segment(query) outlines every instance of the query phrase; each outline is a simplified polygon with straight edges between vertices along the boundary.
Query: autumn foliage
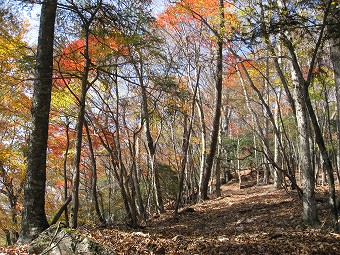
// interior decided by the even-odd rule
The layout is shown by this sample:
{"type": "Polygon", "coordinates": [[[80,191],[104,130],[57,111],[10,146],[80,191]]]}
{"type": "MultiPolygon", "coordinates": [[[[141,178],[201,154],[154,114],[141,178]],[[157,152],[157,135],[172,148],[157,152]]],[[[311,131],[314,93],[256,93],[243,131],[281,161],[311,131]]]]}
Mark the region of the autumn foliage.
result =
{"type": "MultiPolygon", "coordinates": [[[[332,13],[324,4],[305,1],[265,1],[178,0],[168,2],[164,9],[151,10],[150,1],[127,1],[118,6],[116,1],[66,1],[60,3],[54,49],[53,82],[47,150],[46,213],[49,222],[75,189],[76,175],[79,180],[79,226],[83,229],[114,225],[122,222],[136,229],[147,227],[148,233],[137,234],[130,229],[117,230],[113,239],[112,230],[86,232],[103,242],[114,246],[113,240],[120,246],[118,253],[126,248],[131,253],[208,254],[211,250],[217,253],[228,253],[227,246],[236,254],[250,253],[255,250],[260,254],[270,253],[271,245],[277,248],[288,243],[287,248],[281,253],[294,254],[294,247],[304,254],[322,251],[314,245],[305,247],[302,238],[315,242],[332,227],[326,203],[314,201],[324,222],[319,233],[305,229],[300,217],[303,209],[299,196],[306,195],[300,161],[301,151],[308,148],[311,178],[315,178],[315,184],[309,191],[316,191],[317,199],[327,199],[325,188],[330,183],[329,174],[324,171],[324,155],[330,155],[337,189],[340,178],[338,166],[339,142],[339,97],[334,61],[329,56],[332,39],[327,30],[331,23],[325,15],[332,13]],[[303,87],[310,109],[306,113],[306,131],[301,133],[298,129],[301,119],[295,106],[306,97],[297,96],[298,89],[303,87]],[[195,204],[205,198],[201,197],[203,179],[207,172],[207,165],[213,166],[208,181],[210,202],[195,204]],[[322,155],[314,132],[318,124],[325,149],[322,155]],[[300,147],[300,141],[304,134],[311,146],[300,147]],[[189,205],[195,210],[191,214],[181,209],[189,205]],[[309,113],[314,111],[316,122],[313,127],[309,113]],[[222,198],[214,200],[222,190],[222,198]],[[295,236],[301,241],[295,245],[295,236]],[[211,150],[216,154],[208,158],[211,150]],[[178,204],[179,210],[172,214],[178,204]]],[[[6,11],[0,14],[0,228],[15,238],[20,228],[24,180],[27,163],[27,143],[29,139],[33,84],[35,79],[34,67],[35,47],[25,42],[27,25],[6,11]]],[[[320,241],[330,254],[339,250],[334,241],[339,236],[326,233],[326,242],[320,241]]],[[[68,204],[58,220],[69,226],[72,206],[68,204]]]]}

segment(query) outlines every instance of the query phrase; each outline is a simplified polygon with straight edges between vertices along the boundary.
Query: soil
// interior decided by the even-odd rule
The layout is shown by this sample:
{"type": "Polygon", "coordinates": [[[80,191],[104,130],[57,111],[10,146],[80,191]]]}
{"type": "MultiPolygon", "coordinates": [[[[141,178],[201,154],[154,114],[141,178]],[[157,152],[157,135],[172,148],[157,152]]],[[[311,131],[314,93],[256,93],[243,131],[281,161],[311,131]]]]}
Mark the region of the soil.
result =
{"type": "MultiPolygon", "coordinates": [[[[222,187],[222,197],[208,200],[182,209],[178,216],[174,217],[173,212],[169,211],[151,220],[145,228],[139,229],[134,229],[121,225],[108,228],[84,229],[80,231],[86,235],[110,247],[118,254],[124,255],[133,254],[170,254],[174,255],[189,254],[233,254],[259,254],[264,255],[287,254],[309,254],[340,254],[340,235],[332,232],[329,209],[327,203],[327,193],[326,188],[320,186],[317,190],[318,211],[321,223],[315,228],[307,228],[301,221],[301,201],[298,197],[296,191],[288,190],[274,190],[272,185],[246,187],[241,189],[236,181],[222,187]]],[[[25,254],[27,246],[0,247],[0,254],[25,254]]]]}

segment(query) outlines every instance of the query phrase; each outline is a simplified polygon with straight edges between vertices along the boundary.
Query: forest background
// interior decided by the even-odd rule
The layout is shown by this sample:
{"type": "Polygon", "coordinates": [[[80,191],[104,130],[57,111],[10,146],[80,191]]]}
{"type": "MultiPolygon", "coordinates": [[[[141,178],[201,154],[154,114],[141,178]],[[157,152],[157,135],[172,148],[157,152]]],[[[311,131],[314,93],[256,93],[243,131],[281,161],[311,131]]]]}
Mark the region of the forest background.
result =
{"type": "MultiPolygon", "coordinates": [[[[49,223],[61,220],[69,227],[108,225],[122,221],[135,228],[146,223],[150,217],[221,194],[221,185],[235,178],[241,180],[242,170],[256,171],[258,185],[272,183],[275,188],[295,189],[302,201],[301,212],[303,221],[313,228],[319,224],[318,214],[316,209],[315,185],[328,185],[329,209],[334,230],[339,230],[336,185],[340,184],[340,86],[339,1],[251,1],[249,0],[219,1],[182,0],[167,3],[162,12],[155,14],[152,8],[159,3],[149,1],[60,0],[60,1],[0,1],[0,227],[8,244],[16,243],[21,231],[28,240],[36,235],[32,221],[47,223],[37,228],[40,233],[49,223]],[[51,106],[45,109],[49,114],[48,143],[45,148],[39,140],[44,135],[32,137],[36,112],[32,109],[32,99],[37,90],[33,87],[39,83],[39,41],[27,43],[28,21],[15,14],[42,4],[42,16],[54,26],[51,106]],[[38,139],[34,145],[46,153],[46,166],[38,177],[44,185],[31,181],[37,170],[29,166],[32,159],[32,139],[38,139]],[[43,11],[56,4],[56,19],[43,16],[43,11]],[[30,214],[30,205],[41,205],[44,216],[30,214]],[[47,196],[41,196],[27,190],[35,185],[47,196]]],[[[40,26],[39,38],[48,40],[40,26]]]]}

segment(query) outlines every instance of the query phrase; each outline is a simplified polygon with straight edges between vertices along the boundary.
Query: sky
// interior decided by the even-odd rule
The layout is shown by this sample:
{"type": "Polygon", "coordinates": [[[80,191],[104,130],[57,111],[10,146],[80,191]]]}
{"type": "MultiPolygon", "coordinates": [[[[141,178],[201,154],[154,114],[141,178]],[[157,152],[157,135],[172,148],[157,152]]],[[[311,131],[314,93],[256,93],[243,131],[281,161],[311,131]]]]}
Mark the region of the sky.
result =
{"type": "MultiPolygon", "coordinates": [[[[21,14],[29,23],[29,32],[25,35],[24,39],[30,44],[28,45],[32,45],[36,44],[38,36],[39,26],[39,19],[40,15],[41,5],[37,4],[34,5],[29,7],[24,8],[21,12],[21,14]]],[[[153,14],[155,15],[163,10],[167,4],[168,4],[169,0],[153,0],[152,2],[152,6],[153,14]]]]}
{"type": "Polygon", "coordinates": [[[35,6],[28,7],[23,9],[22,12],[24,19],[28,21],[30,25],[29,26],[29,32],[25,34],[24,38],[29,44],[30,45],[36,44],[38,38],[39,24],[39,19],[40,15],[41,5],[33,5],[35,6]]]}

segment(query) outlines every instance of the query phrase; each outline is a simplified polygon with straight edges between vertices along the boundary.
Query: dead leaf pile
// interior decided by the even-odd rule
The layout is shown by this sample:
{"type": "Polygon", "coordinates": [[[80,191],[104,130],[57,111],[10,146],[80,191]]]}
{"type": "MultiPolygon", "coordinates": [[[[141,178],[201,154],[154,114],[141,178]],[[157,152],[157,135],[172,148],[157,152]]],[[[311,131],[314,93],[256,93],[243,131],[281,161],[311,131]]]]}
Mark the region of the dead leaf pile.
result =
{"type": "MultiPolygon", "coordinates": [[[[190,207],[190,209],[185,209],[175,218],[171,210],[150,222],[146,228],[137,230],[120,225],[103,229],[82,230],[80,231],[101,243],[111,247],[119,255],[140,254],[170,254],[174,255],[195,254],[215,254],[219,255],[226,254],[240,255],[257,254],[265,255],[286,254],[293,255],[340,254],[340,236],[331,232],[329,212],[324,188],[319,188],[317,193],[319,202],[318,207],[321,223],[320,227],[316,229],[306,228],[301,221],[301,205],[295,191],[273,190],[272,186],[256,186],[240,189],[236,183],[223,186],[223,198],[212,199],[190,207]]],[[[25,247],[16,247],[24,253],[13,253],[13,250],[1,248],[0,254],[25,254],[25,247]]]]}

